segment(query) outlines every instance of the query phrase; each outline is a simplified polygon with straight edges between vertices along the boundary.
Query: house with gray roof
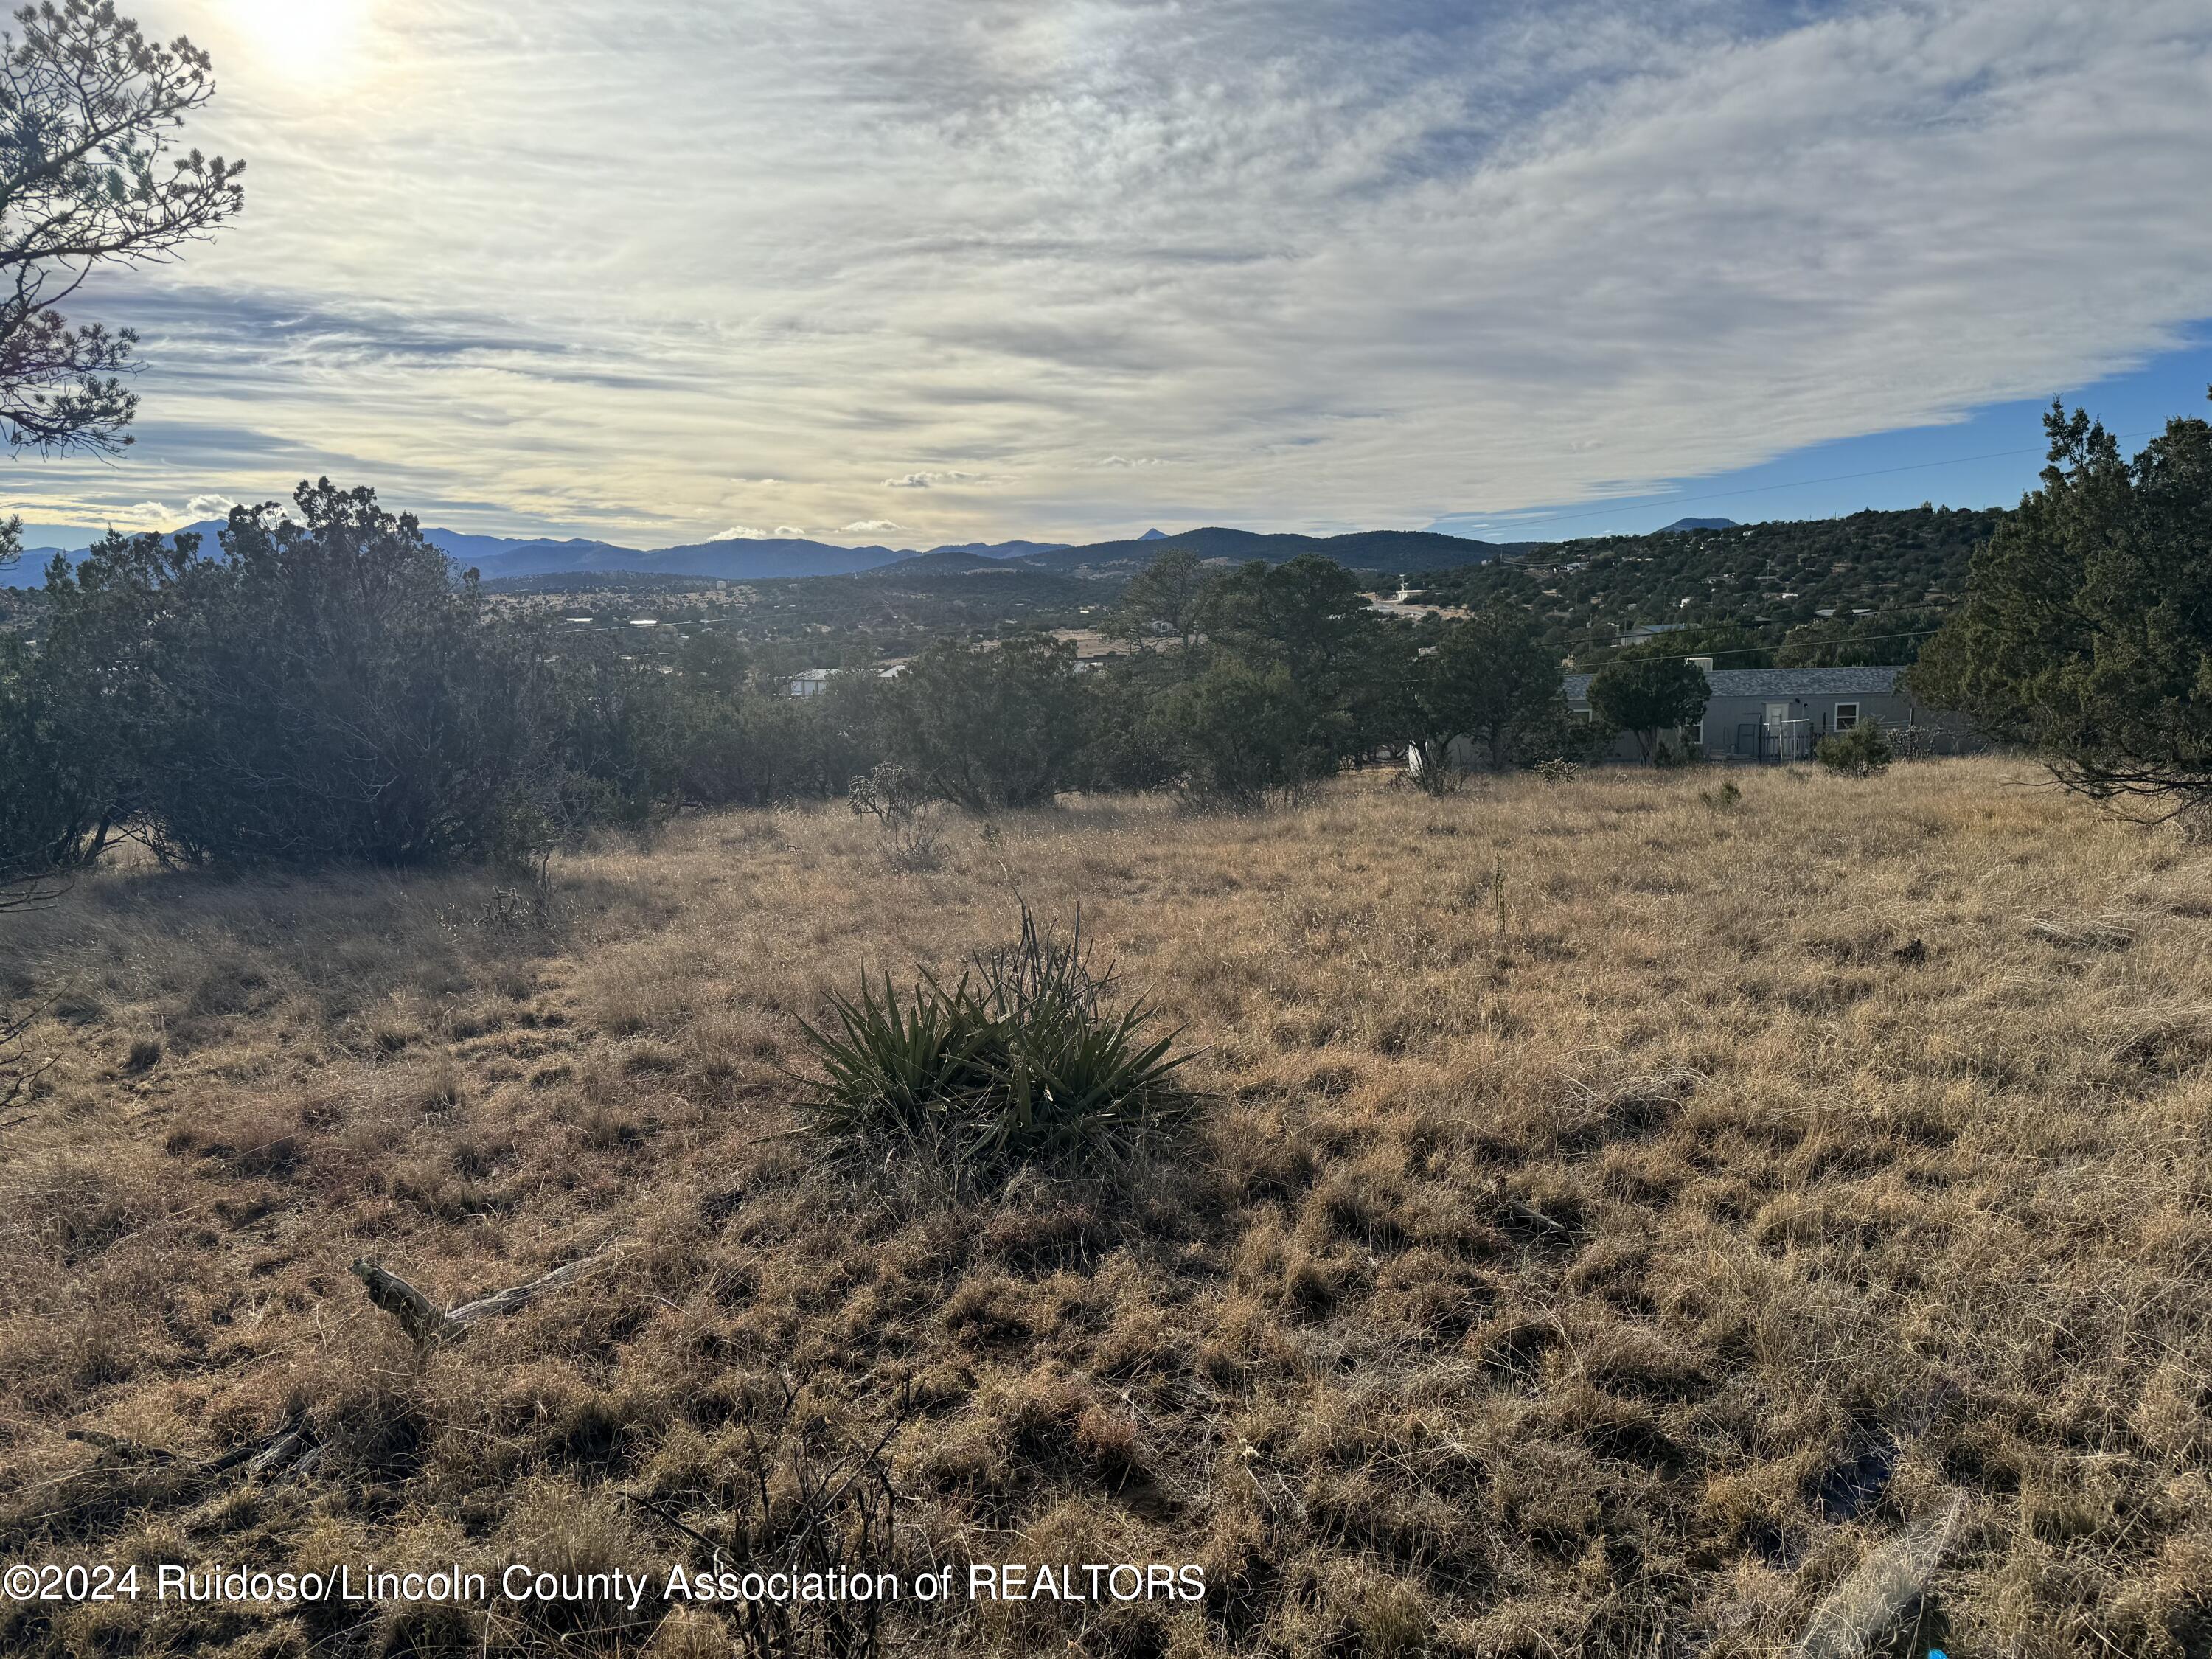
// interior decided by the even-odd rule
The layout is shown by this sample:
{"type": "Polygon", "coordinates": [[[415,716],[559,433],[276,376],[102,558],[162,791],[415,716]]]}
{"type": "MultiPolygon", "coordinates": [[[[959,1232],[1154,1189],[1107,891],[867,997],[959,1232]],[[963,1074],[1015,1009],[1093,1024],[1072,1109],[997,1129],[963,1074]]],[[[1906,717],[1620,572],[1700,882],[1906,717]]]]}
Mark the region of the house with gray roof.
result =
{"type": "MultiPolygon", "coordinates": [[[[1872,721],[1893,735],[1910,732],[1911,745],[1919,752],[1956,753],[1978,746],[1964,723],[1918,701],[1900,680],[1905,670],[1898,665],[1817,668],[1714,669],[1709,659],[1692,659],[1705,672],[1711,692],[1704,719],[1695,730],[1674,733],[1670,747],[1714,760],[1775,763],[1808,759],[1820,739],[1872,721]]],[[[1564,689],[1570,709],[1579,719],[1589,720],[1589,673],[1565,676],[1564,689]]],[[[1634,759],[1639,756],[1632,738],[1623,735],[1605,757],[1634,759]]]]}
{"type": "MultiPolygon", "coordinates": [[[[1702,721],[1693,729],[1661,734],[1673,752],[1726,763],[1778,763],[1810,759],[1820,739],[1875,722],[1908,752],[1924,755],[1967,753],[1984,746],[1959,717],[1928,707],[1901,682],[1902,666],[1716,670],[1710,658],[1691,657],[1706,676],[1711,693],[1702,721]]],[[[1562,689],[1572,718],[1591,720],[1588,693],[1592,674],[1565,675],[1562,689]]],[[[1623,732],[1597,759],[1637,761],[1642,758],[1633,737],[1623,732]]],[[[1468,740],[1457,738],[1449,749],[1453,766],[1475,768],[1485,763],[1468,740]]]]}

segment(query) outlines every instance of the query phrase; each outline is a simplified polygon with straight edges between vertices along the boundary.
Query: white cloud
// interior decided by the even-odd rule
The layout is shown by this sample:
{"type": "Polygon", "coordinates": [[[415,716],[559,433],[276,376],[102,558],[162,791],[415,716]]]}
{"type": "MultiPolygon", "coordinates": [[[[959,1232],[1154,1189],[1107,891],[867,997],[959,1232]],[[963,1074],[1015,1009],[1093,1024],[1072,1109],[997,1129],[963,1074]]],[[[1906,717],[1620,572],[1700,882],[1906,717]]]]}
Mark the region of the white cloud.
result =
{"type": "Polygon", "coordinates": [[[185,517],[189,523],[226,517],[230,508],[237,504],[231,497],[213,494],[202,494],[191,497],[185,507],[185,517]]]}
{"type": "Polygon", "coordinates": [[[808,532],[802,526],[778,525],[771,530],[750,526],[732,526],[710,539],[716,540],[779,539],[793,539],[805,538],[808,532]]]}
{"type": "MultiPolygon", "coordinates": [[[[253,50],[224,0],[149,0],[149,27],[188,30],[215,51],[222,91],[185,140],[250,158],[248,211],[175,267],[101,278],[71,301],[72,319],[147,325],[135,495],[179,477],[251,501],[323,471],[442,521],[438,503],[623,538],[731,511],[728,456],[783,481],[775,510],[830,525],[855,489],[909,475],[913,455],[955,454],[1019,486],[932,494],[925,533],[948,540],[1078,534],[1140,518],[1389,525],[1616,495],[1642,481],[1740,466],[1788,449],[2075,386],[2175,344],[2212,309],[2212,229],[2198,176],[2212,143],[2212,16],[2201,0],[1833,0],[1819,7],[1587,0],[1481,7],[1350,7],[1339,1],[918,0],[756,0],[741,19],[706,0],[668,0],[652,28],[608,44],[599,6],[544,0],[524,30],[490,0],[382,0],[352,44],[349,96],[315,100],[253,50]],[[638,180],[636,154],[674,143],[737,160],[708,181],[638,180]]],[[[101,463],[39,462],[40,489],[96,502],[117,476],[101,463]]]]}
{"type": "Polygon", "coordinates": [[[878,519],[855,521],[842,526],[843,533],[872,534],[900,532],[903,527],[899,524],[890,520],[878,519]]]}
{"type": "Polygon", "coordinates": [[[958,471],[915,471],[900,477],[884,479],[884,487],[895,489],[928,489],[940,484],[955,483],[976,481],[977,474],[958,471]]]}

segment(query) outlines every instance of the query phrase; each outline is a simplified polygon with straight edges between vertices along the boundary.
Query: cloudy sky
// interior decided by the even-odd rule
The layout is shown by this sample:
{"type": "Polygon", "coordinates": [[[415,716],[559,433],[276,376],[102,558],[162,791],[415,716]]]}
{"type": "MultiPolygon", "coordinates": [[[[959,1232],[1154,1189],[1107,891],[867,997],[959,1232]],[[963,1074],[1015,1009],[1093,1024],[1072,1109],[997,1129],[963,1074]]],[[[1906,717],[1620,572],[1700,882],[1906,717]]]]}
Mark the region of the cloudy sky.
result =
{"type": "Polygon", "coordinates": [[[190,138],[249,161],[246,214],[180,264],[102,284],[77,311],[140,328],[148,362],[137,445],[118,463],[4,462],[9,502],[33,522],[171,522],[225,499],[265,499],[321,472],[458,530],[592,535],[647,545],[757,531],[912,545],[1012,535],[1077,539],[1206,522],[1287,529],[1446,526],[1481,532],[1654,496],[1687,500],[1801,456],[1893,465],[1973,451],[1990,410],[2201,356],[2212,303],[2212,13],[2201,0],[1926,0],[1920,3],[1404,0],[137,0],[149,29],[187,33],[215,54],[221,93],[190,138]]]}

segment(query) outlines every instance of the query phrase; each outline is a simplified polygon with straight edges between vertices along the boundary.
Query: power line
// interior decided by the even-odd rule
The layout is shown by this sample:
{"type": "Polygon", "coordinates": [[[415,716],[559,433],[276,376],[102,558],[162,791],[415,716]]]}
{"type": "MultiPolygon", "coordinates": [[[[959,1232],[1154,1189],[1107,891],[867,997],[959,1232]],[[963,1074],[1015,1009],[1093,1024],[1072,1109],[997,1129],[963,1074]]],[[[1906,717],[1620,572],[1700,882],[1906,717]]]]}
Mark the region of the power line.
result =
{"type": "Polygon", "coordinates": [[[1804,640],[1793,642],[1786,638],[1776,646],[1735,647],[1693,653],[1698,656],[1716,657],[1735,654],[1750,654],[1790,648],[1794,644],[1800,647],[1815,648],[1825,646],[1851,646],[1929,637],[1940,631],[1937,628],[1887,635],[1847,635],[1828,640],[1804,640]]]}
{"type": "Polygon", "coordinates": [[[1928,637],[1940,632],[1938,628],[1883,635],[1847,635],[1828,640],[1804,640],[1793,642],[1787,638],[1775,645],[1733,647],[1686,653],[1680,659],[1688,662],[1697,658],[1717,658],[1729,655],[1768,653],[1790,647],[1793,645],[1815,648],[1825,646],[1851,646],[1928,637]]]}

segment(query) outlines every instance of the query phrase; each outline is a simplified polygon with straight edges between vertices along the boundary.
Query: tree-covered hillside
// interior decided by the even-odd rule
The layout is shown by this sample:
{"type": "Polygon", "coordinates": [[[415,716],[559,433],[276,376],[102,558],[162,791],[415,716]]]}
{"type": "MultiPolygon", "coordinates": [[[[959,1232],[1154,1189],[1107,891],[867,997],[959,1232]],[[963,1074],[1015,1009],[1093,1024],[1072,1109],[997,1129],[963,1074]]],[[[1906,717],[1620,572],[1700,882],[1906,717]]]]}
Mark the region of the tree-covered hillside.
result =
{"type": "Polygon", "coordinates": [[[1375,557],[1376,548],[1398,555],[1431,600],[1476,608],[1500,597],[1541,617],[1555,654],[1592,664],[1614,653],[1620,635],[1636,626],[1673,625],[1665,647],[1713,653],[1729,667],[1911,661],[1963,590],[1970,553],[2008,516],[2005,512],[1923,509],[1859,513],[1843,519],[1708,528],[1503,547],[1463,543],[1484,563],[1420,563],[1462,544],[1445,536],[1267,538],[1217,530],[1108,546],[1116,558],[1070,562],[1097,548],[1009,560],[941,551],[857,574],[702,584],[699,578],[616,572],[490,580],[486,590],[511,599],[580,609],[602,620],[643,614],[675,623],[708,620],[757,646],[804,645],[805,665],[912,655],[936,637],[990,638],[1015,628],[1079,628],[1115,604],[1127,580],[1165,554],[1188,554],[1218,576],[1255,555],[1271,563],[1297,550],[1370,573],[1362,580],[1395,583],[1375,557]]]}
{"type": "Polygon", "coordinates": [[[1620,633],[1638,625],[1685,624],[1703,648],[1743,653],[1775,652],[1783,663],[1909,661],[1964,590],[1970,555],[2008,515],[2004,511],[1923,508],[1863,512],[1843,518],[1592,538],[1516,550],[1485,564],[1432,571],[1420,579],[1431,599],[1473,607],[1501,597],[1541,615],[1577,659],[1595,659],[1613,647],[1620,633]]]}
{"type": "Polygon", "coordinates": [[[950,551],[913,557],[879,569],[851,574],[720,582],[679,575],[613,572],[495,579],[483,585],[496,602],[563,617],[585,616],[601,625],[617,626],[641,617],[680,628],[707,624],[766,653],[762,660],[792,668],[860,663],[916,654],[937,639],[987,640],[1012,630],[1079,627],[1109,605],[1119,586],[1033,568],[1020,562],[950,551]]]}
{"type": "Polygon", "coordinates": [[[1290,533],[1262,533],[1213,526],[1169,535],[1061,548],[1025,556],[1022,562],[1043,570],[1079,572],[1097,579],[1121,579],[1146,567],[1163,550],[1187,550],[1202,560],[1279,564],[1305,555],[1319,555],[1352,570],[1394,574],[1420,569],[1441,569],[1488,561],[1504,550],[1496,544],[1431,532],[1362,531],[1326,537],[1290,533]]]}

